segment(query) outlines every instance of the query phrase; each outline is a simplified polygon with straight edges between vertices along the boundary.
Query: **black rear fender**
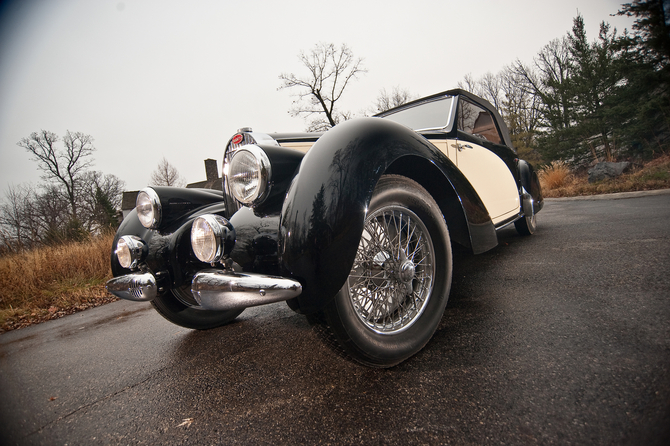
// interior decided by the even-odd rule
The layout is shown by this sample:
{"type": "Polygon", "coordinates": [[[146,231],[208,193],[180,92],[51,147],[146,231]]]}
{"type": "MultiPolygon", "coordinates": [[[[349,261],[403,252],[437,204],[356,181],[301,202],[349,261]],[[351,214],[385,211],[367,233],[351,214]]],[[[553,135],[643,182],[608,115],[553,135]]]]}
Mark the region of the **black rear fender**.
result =
{"type": "Polygon", "coordinates": [[[534,213],[538,212],[542,209],[544,202],[539,178],[532,165],[524,160],[519,160],[519,169],[520,181],[525,190],[533,197],[534,213]]]}

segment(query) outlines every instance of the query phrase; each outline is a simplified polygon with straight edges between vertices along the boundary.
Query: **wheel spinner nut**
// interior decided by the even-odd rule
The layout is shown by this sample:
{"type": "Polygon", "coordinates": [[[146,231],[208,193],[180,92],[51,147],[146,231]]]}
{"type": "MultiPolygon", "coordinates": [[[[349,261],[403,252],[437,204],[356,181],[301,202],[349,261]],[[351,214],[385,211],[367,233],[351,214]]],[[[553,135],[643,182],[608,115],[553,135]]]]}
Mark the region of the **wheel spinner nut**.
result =
{"type": "Polygon", "coordinates": [[[409,260],[405,260],[405,261],[401,263],[398,273],[398,278],[401,282],[405,283],[409,282],[414,278],[415,272],[415,266],[413,262],[409,260]]]}

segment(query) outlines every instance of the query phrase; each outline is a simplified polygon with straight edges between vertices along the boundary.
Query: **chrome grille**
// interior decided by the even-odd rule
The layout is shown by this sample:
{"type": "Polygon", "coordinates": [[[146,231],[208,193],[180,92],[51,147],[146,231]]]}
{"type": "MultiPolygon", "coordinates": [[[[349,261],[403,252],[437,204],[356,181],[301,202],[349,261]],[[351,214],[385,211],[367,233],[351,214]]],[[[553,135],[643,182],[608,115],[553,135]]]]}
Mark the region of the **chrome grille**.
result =
{"type": "Polygon", "coordinates": [[[239,133],[235,135],[242,135],[243,138],[242,141],[236,144],[232,142],[232,138],[227,148],[227,150],[233,150],[233,152],[241,147],[245,145],[252,144],[256,144],[256,142],[252,135],[248,133],[239,133]]]}

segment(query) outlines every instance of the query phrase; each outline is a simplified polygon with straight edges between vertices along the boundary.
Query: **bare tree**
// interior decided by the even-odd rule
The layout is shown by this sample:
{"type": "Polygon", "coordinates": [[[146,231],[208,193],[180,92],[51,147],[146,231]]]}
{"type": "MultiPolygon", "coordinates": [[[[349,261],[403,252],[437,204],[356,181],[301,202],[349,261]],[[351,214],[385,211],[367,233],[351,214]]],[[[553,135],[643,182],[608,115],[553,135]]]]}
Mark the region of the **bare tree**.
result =
{"type": "Polygon", "coordinates": [[[45,186],[43,192],[38,192],[29,186],[10,187],[5,195],[5,201],[0,206],[0,229],[3,245],[13,250],[28,249],[44,243],[48,243],[65,239],[65,228],[72,221],[69,212],[69,204],[64,198],[58,185],[51,184],[45,186]]]}
{"type": "Polygon", "coordinates": [[[68,240],[80,240],[100,231],[104,227],[111,226],[112,219],[106,217],[114,214],[120,203],[124,183],[113,175],[106,175],[89,169],[93,161],[90,157],[94,151],[92,136],[77,132],[67,132],[63,140],[63,148],[57,147],[60,138],[54,133],[43,130],[23,139],[17,144],[31,153],[37,162],[46,182],[36,189],[30,186],[11,187],[0,204],[0,241],[10,249],[30,248],[40,244],[58,243],[68,240]]]}
{"type": "Polygon", "coordinates": [[[474,94],[478,94],[479,90],[478,82],[473,77],[471,73],[469,73],[464,76],[463,80],[458,82],[457,85],[458,88],[465,90],[474,94]]]}
{"type": "Polygon", "coordinates": [[[307,54],[302,51],[298,57],[309,73],[305,76],[298,76],[292,73],[282,73],[279,77],[282,82],[280,89],[297,87],[297,98],[291,111],[292,116],[304,116],[308,118],[314,115],[324,115],[313,119],[309,128],[323,130],[334,126],[339,122],[348,118],[347,114],[339,112],[336,108],[336,104],[341,98],[350,81],[366,71],[363,67],[361,58],[355,58],[350,48],[344,44],[337,48],[334,44],[319,43],[307,54]]]}
{"type": "Polygon", "coordinates": [[[402,89],[398,86],[394,86],[392,90],[388,93],[385,88],[381,90],[376,100],[375,105],[378,113],[386,111],[404,104],[416,98],[415,96],[411,94],[408,90],[402,89]]]}
{"type": "Polygon", "coordinates": [[[529,93],[538,96],[542,103],[542,124],[547,128],[569,128],[573,122],[571,111],[572,105],[569,90],[569,79],[573,68],[570,55],[567,38],[553,40],[542,49],[535,59],[533,66],[528,66],[517,60],[512,69],[520,82],[520,87],[529,93]]]}
{"type": "Polygon", "coordinates": [[[167,186],[184,187],[185,182],[175,167],[169,163],[164,156],[156,168],[152,173],[150,179],[151,185],[158,186],[167,186]]]}
{"type": "Polygon", "coordinates": [[[26,218],[29,211],[29,207],[32,202],[33,190],[26,186],[11,186],[5,194],[6,201],[0,205],[0,235],[2,238],[3,245],[13,250],[25,246],[29,246],[33,244],[34,240],[32,236],[30,227],[31,219],[26,218]]]}
{"type": "Polygon", "coordinates": [[[63,187],[70,208],[70,212],[73,219],[77,219],[78,202],[77,195],[82,186],[83,176],[92,163],[90,157],[95,150],[92,137],[83,133],[67,131],[63,141],[65,147],[64,151],[54,147],[60,138],[52,132],[42,130],[38,132],[33,132],[29,138],[23,138],[17,145],[24,148],[33,155],[34,160],[38,162],[39,167],[44,173],[43,178],[47,181],[54,181],[63,187]]]}

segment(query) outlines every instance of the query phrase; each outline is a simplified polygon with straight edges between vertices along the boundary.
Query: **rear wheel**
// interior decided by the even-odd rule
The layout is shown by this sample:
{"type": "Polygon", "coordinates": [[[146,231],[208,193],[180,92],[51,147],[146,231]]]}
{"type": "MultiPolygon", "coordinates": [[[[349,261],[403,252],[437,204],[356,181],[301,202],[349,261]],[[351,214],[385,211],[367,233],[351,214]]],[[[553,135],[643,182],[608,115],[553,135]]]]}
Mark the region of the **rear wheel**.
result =
{"type": "Polygon", "coordinates": [[[442,214],[432,197],[416,182],[400,176],[384,176],[379,182],[373,194],[354,262],[347,281],[331,303],[323,311],[322,319],[346,353],[363,364],[380,367],[391,367],[419,352],[430,339],[438,326],[447,303],[451,283],[452,259],[448,230],[442,214]]]}
{"type": "Polygon", "coordinates": [[[534,234],[537,228],[537,225],[535,209],[534,200],[532,196],[526,192],[525,188],[522,189],[520,196],[520,200],[522,204],[522,209],[524,216],[514,222],[517,232],[521,235],[526,236],[534,234]]]}
{"type": "Polygon", "coordinates": [[[233,310],[219,311],[205,310],[190,302],[195,302],[187,288],[180,288],[171,290],[163,295],[155,298],[151,303],[158,313],[170,322],[183,327],[202,330],[214,328],[227,324],[236,318],[244,310],[233,310]]]}
{"type": "Polygon", "coordinates": [[[527,236],[534,234],[537,228],[536,216],[534,213],[531,217],[526,216],[514,222],[517,232],[521,235],[527,236]]]}

